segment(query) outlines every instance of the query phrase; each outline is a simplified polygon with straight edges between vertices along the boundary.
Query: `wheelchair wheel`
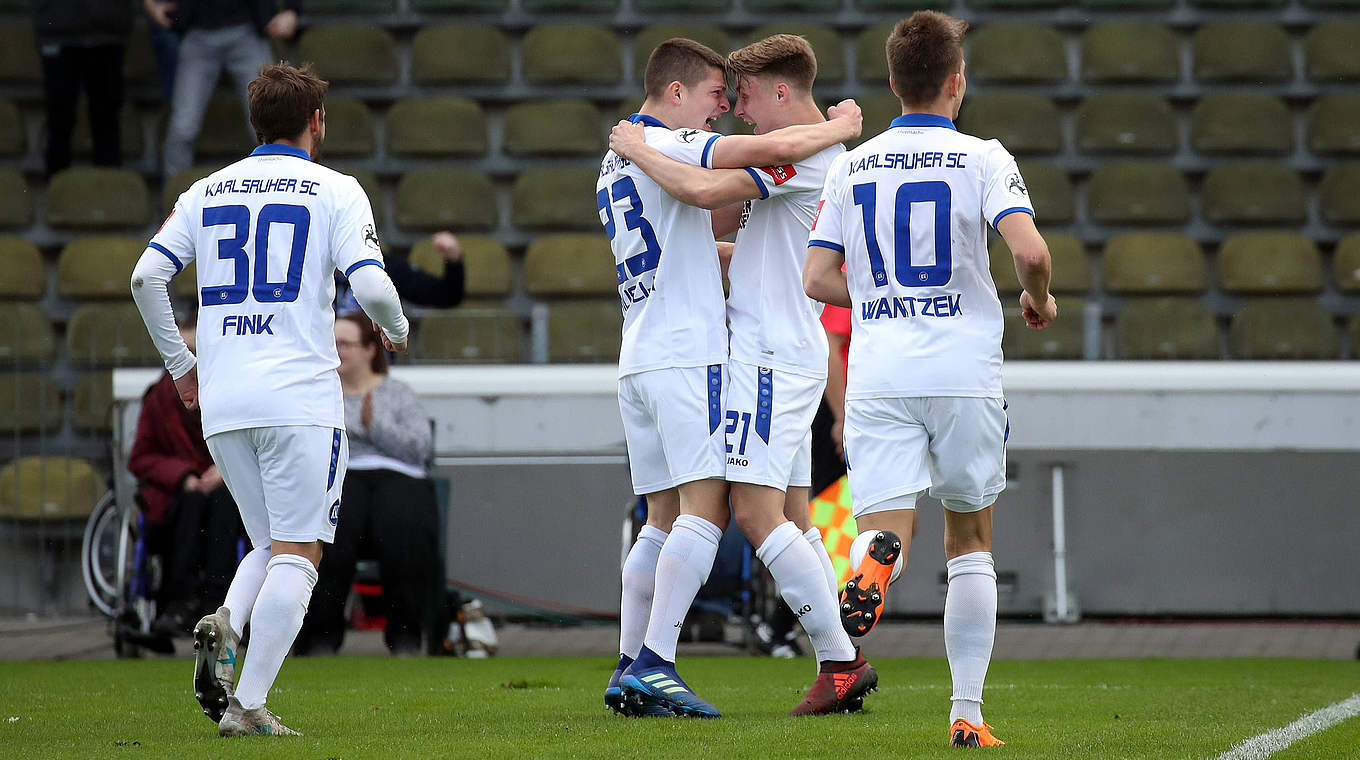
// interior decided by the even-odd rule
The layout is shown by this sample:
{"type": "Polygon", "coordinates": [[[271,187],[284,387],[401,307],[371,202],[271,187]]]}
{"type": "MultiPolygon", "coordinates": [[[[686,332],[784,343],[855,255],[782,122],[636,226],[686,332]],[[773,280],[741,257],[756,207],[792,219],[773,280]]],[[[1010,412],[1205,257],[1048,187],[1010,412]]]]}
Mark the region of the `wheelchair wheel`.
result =
{"type": "Polygon", "coordinates": [[[120,597],[118,564],[121,550],[125,545],[128,551],[124,556],[130,556],[133,539],[129,531],[124,532],[120,511],[114,497],[114,492],[111,488],[99,501],[92,510],[84,532],[81,551],[82,574],[87,592],[92,604],[105,616],[115,617],[120,597]]]}

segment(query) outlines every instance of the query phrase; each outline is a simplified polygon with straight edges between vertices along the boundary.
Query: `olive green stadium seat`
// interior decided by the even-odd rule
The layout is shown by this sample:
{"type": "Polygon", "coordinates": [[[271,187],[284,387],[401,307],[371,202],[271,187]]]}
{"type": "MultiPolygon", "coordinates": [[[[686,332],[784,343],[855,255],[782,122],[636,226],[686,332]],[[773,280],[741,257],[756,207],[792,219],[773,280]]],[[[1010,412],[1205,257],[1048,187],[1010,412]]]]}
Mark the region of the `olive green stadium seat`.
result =
{"type": "Polygon", "coordinates": [[[521,319],[513,312],[505,308],[471,307],[466,305],[454,310],[428,313],[420,319],[411,350],[415,359],[428,362],[519,362],[522,358],[523,331],[521,319]]]}
{"type": "Polygon", "coordinates": [[[1092,173],[1087,194],[1088,213],[1093,220],[1105,224],[1178,224],[1188,220],[1190,213],[1189,191],[1185,180],[1179,171],[1169,166],[1150,163],[1103,164],[1092,173]]]}
{"type": "Polygon", "coordinates": [[[191,187],[197,181],[222,168],[226,164],[212,164],[210,165],[197,165],[177,172],[165,181],[162,190],[161,201],[163,214],[168,215],[181,195],[191,187]]]}
{"type": "Polygon", "coordinates": [[[330,167],[337,171],[355,178],[359,183],[368,198],[372,209],[381,232],[384,222],[381,186],[377,176],[372,170],[362,169],[337,164],[330,167]]]}
{"type": "Polygon", "coordinates": [[[524,77],[530,82],[536,84],[611,84],[619,82],[622,76],[621,44],[612,31],[602,27],[586,25],[545,25],[533,27],[524,37],[521,53],[524,77]]]}
{"type": "Polygon", "coordinates": [[[63,410],[58,386],[45,373],[32,372],[28,373],[0,373],[0,433],[58,433],[62,424],[63,410]]]}
{"type": "Polygon", "coordinates": [[[170,284],[172,296],[190,301],[196,304],[199,296],[196,274],[196,262],[190,262],[184,269],[172,278],[170,284]]]}
{"type": "Polygon", "coordinates": [[[411,9],[418,11],[479,13],[477,12],[500,12],[506,9],[505,0],[410,0],[411,9]]]}
{"type": "Polygon", "coordinates": [[[111,412],[113,403],[112,382],[112,373],[97,371],[83,374],[77,384],[72,395],[71,408],[71,417],[73,428],[84,431],[107,432],[112,428],[111,412]]]}
{"type": "Polygon", "coordinates": [[[581,234],[565,233],[539,237],[530,244],[525,255],[525,288],[528,293],[539,296],[583,296],[616,294],[618,285],[616,269],[609,239],[602,234],[581,234]]]}
{"type": "Polygon", "coordinates": [[[959,130],[984,139],[997,139],[1013,154],[1052,154],[1062,149],[1062,136],[1059,112],[1050,99],[1035,95],[1015,93],[995,93],[975,96],[965,100],[958,119],[959,130]]]}
{"type": "Polygon", "coordinates": [[[544,229],[549,228],[602,231],[599,213],[595,200],[595,185],[599,175],[597,168],[551,168],[526,171],[517,177],[512,188],[512,221],[516,227],[544,229]]]}
{"type": "Polygon", "coordinates": [[[1059,224],[1071,222],[1075,219],[1075,193],[1066,172],[1054,164],[1024,162],[1019,167],[1034,208],[1037,221],[1041,224],[1059,224]]]}
{"type": "Polygon", "coordinates": [[[652,52],[658,45],[668,39],[679,37],[690,39],[708,46],[720,55],[725,56],[732,48],[731,41],[726,31],[716,26],[696,23],[668,23],[648,26],[637,33],[633,43],[634,79],[640,83],[644,72],[646,63],[652,52]]]}
{"type": "Polygon", "coordinates": [[[899,99],[893,94],[872,94],[855,99],[862,109],[862,131],[859,137],[845,143],[848,148],[854,148],[865,141],[881,134],[889,128],[892,120],[901,115],[902,107],[899,99]]]}
{"type": "Polygon", "coordinates": [[[597,157],[603,154],[607,146],[603,131],[600,113],[591,103],[582,99],[563,99],[516,104],[508,109],[505,115],[503,147],[506,153],[519,156],[558,156],[587,155],[597,157]]]}
{"type": "Polygon", "coordinates": [[[1283,165],[1260,162],[1224,165],[1213,168],[1207,173],[1201,192],[1202,209],[1206,218],[1215,223],[1265,224],[1274,223],[1302,223],[1306,218],[1306,201],[1302,183],[1297,173],[1283,165]]]}
{"type": "Polygon", "coordinates": [[[1207,153],[1245,153],[1278,154],[1288,153],[1292,147],[1292,120],[1285,104],[1278,98],[1260,93],[1210,93],[1201,98],[1192,112],[1190,138],[1192,147],[1197,151],[1207,153]]]}
{"type": "Polygon", "coordinates": [[[1360,233],[1354,233],[1342,239],[1337,245],[1334,253],[1333,264],[1333,270],[1338,290],[1349,293],[1360,292],[1360,233]]]}
{"type": "Polygon", "coordinates": [[[1115,358],[1137,360],[1208,360],[1220,358],[1218,329],[1215,318],[1203,300],[1196,298],[1169,298],[1127,299],[1115,320],[1115,358]]]}
{"type": "Polygon", "coordinates": [[[55,350],[55,340],[51,324],[38,306],[32,303],[0,302],[0,365],[16,362],[45,362],[51,359],[55,350]]]}
{"type": "Polygon", "coordinates": [[[0,228],[26,227],[33,223],[33,200],[26,182],[18,170],[0,167],[0,228]]]}
{"type": "MultiPolygon", "coordinates": [[[[987,25],[969,34],[971,54],[967,59],[969,74],[977,77],[979,81],[990,81],[1014,83],[1034,83],[1057,82],[1067,79],[1067,62],[1063,40],[1059,32],[1052,27],[1028,24],[998,23],[987,25]]],[[[880,57],[884,55],[880,45],[880,57]]]]}
{"type": "Polygon", "coordinates": [[[1323,23],[1314,24],[1305,39],[1306,70],[1309,79],[1322,83],[1349,82],[1360,81],[1360,50],[1354,42],[1360,38],[1360,20],[1331,19],[1323,23]]]}
{"type": "Polygon", "coordinates": [[[1060,317],[1047,329],[1040,331],[1026,328],[1018,306],[1006,305],[1004,311],[1003,354],[1007,360],[1074,360],[1083,358],[1084,346],[1084,299],[1069,297],[1060,302],[1060,317]]]}
{"type": "Polygon", "coordinates": [[[1267,22],[1227,22],[1206,25],[1198,29],[1193,40],[1194,72],[1196,79],[1205,82],[1231,82],[1258,83],[1284,81],[1293,76],[1288,34],[1278,24],[1267,22]]]}
{"type": "Polygon", "coordinates": [[[149,220],[149,208],[146,185],[140,175],[130,170],[96,167],[76,167],[61,171],[52,178],[48,190],[47,222],[55,228],[89,229],[128,227],[143,227],[149,220]]]}
{"type": "MultiPolygon", "coordinates": [[[[119,114],[120,146],[122,157],[125,162],[143,155],[144,149],[144,140],[142,120],[135,106],[128,104],[123,106],[119,114]]],[[[90,156],[93,148],[92,129],[89,122],[87,100],[83,98],[78,102],[75,125],[72,136],[72,151],[77,158],[86,158],[90,156]]]]}
{"type": "Polygon", "coordinates": [[[306,12],[310,15],[357,13],[369,14],[394,12],[397,8],[396,0],[307,0],[306,12]]]}
{"type": "Polygon", "coordinates": [[[1307,139],[1308,148],[1315,153],[1326,154],[1360,154],[1360,94],[1324,95],[1314,101],[1308,112],[1307,139]]]}
{"type": "Polygon", "coordinates": [[[748,43],[757,41],[775,34],[788,34],[804,37],[812,48],[817,61],[816,84],[837,84],[845,79],[845,67],[842,41],[837,33],[829,27],[815,24],[797,23],[774,23],[762,26],[754,30],[747,39],[748,43]]]}
{"type": "Polygon", "coordinates": [[[1352,225],[1360,223],[1360,163],[1351,162],[1332,165],[1323,175],[1319,188],[1319,206],[1323,219],[1331,223],[1352,225]]]}
{"type": "Polygon", "coordinates": [[[603,13],[615,11],[618,7],[620,0],[521,0],[521,4],[525,10],[534,13],[541,13],[558,11],[603,13]]]}
{"type": "Polygon", "coordinates": [[[1156,24],[1132,21],[1118,21],[1098,24],[1087,29],[1081,40],[1082,77],[1084,81],[1097,84],[1171,82],[1178,79],[1180,72],[1176,38],[1170,29],[1156,24]]]}
{"type": "Polygon", "coordinates": [[[1231,356],[1238,359],[1263,360],[1297,359],[1302,360],[1325,360],[1339,358],[1339,349],[1335,324],[1332,315],[1313,298],[1274,298],[1247,301],[1231,320],[1229,339],[1231,356]]]}
{"type": "Polygon", "coordinates": [[[0,25],[0,83],[38,84],[41,80],[40,62],[32,22],[26,19],[20,23],[8,23],[0,25]]]}
{"type": "MultiPolygon", "coordinates": [[[[510,255],[502,244],[492,237],[467,235],[458,237],[462,247],[465,272],[465,294],[471,298],[504,296],[509,294],[512,282],[510,255]]],[[[410,251],[410,264],[436,276],[443,276],[445,261],[428,237],[418,242],[410,251]]]]}
{"type": "Polygon", "coordinates": [[[495,27],[476,25],[423,27],[415,35],[411,44],[411,74],[413,82],[422,85],[464,84],[502,84],[511,77],[510,47],[504,33],[495,27]]]}
{"type": "Polygon", "coordinates": [[[1281,231],[1253,231],[1234,235],[1226,239],[1220,247],[1217,259],[1217,273],[1220,286],[1227,292],[1249,294],[1293,293],[1316,293],[1322,289],[1322,262],[1316,246],[1311,240],[1297,233],[1281,231]]]}
{"type": "Polygon", "coordinates": [[[133,268],[147,247],[146,239],[112,236],[92,236],[75,239],[63,249],[58,260],[57,292],[65,298],[76,299],[129,298],[130,282],[133,268]]]}
{"type": "Polygon", "coordinates": [[[195,144],[195,152],[198,159],[222,158],[224,164],[243,157],[250,153],[258,143],[253,137],[253,131],[248,122],[242,102],[235,93],[219,92],[209,100],[195,144]]]}
{"type": "Polygon", "coordinates": [[[19,156],[25,152],[27,145],[26,132],[23,120],[18,109],[13,102],[6,100],[0,100],[0,155],[7,156],[19,156]]]}
{"type": "Polygon", "coordinates": [[[11,461],[0,469],[0,518],[22,522],[30,522],[86,519],[107,490],[105,479],[84,459],[55,456],[26,456],[11,461]]]}
{"type": "Polygon", "coordinates": [[[580,362],[611,363],[617,361],[621,343],[622,313],[617,298],[606,300],[570,301],[551,303],[548,313],[548,352],[550,362],[580,362]]]}
{"type": "Polygon", "coordinates": [[[1105,247],[1102,258],[1102,278],[1107,291],[1116,294],[1201,293],[1207,288],[1206,260],[1199,244],[1187,235],[1173,232],[1148,231],[1121,234],[1109,240],[1105,247]]]}
{"type": "MultiPolygon", "coordinates": [[[[885,47],[886,41],[894,26],[893,22],[874,24],[866,28],[857,36],[856,49],[856,76],[861,84],[872,85],[886,85],[888,78],[885,47]]],[[[973,59],[969,58],[969,66],[973,66],[973,59]]],[[[973,74],[973,69],[969,68],[969,73],[973,74]]],[[[972,43],[976,50],[976,41],[972,43]]]]}
{"type": "MultiPolygon", "coordinates": [[[[1082,243],[1070,234],[1052,231],[1043,231],[1043,237],[1048,246],[1052,262],[1052,273],[1050,288],[1054,293],[1079,293],[1087,291],[1090,286],[1090,271],[1089,262],[1082,243]]],[[[998,236],[989,245],[990,270],[999,293],[1018,294],[1022,288],[1016,273],[1012,254],[1004,240],[998,236]]]]}
{"type": "Polygon", "coordinates": [[[488,151],[487,120],[478,102],[462,98],[444,97],[418,97],[399,100],[387,114],[387,135],[389,152],[396,155],[426,157],[451,156],[481,156],[488,151]]]}
{"type": "Polygon", "coordinates": [[[0,279],[0,298],[40,298],[45,291],[47,277],[41,253],[33,244],[17,236],[3,235],[0,239],[0,271],[5,272],[4,277],[0,279]]]}
{"type": "Polygon", "coordinates": [[[395,83],[399,70],[395,42],[389,32],[380,27],[355,24],[340,24],[312,27],[303,34],[298,44],[298,60],[313,62],[319,75],[333,85],[378,85],[395,83]]]}
{"type": "Polygon", "coordinates": [[[398,226],[405,229],[433,231],[444,228],[485,231],[495,227],[498,219],[495,191],[490,179],[484,174],[472,170],[425,169],[406,173],[399,181],[396,192],[396,216],[398,226]]]}
{"type": "Polygon", "coordinates": [[[325,157],[370,157],[375,149],[374,129],[372,116],[367,106],[357,98],[337,97],[327,97],[325,101],[326,134],[323,150],[325,157]]]}
{"type": "Polygon", "coordinates": [[[1096,93],[1085,99],[1077,109],[1075,125],[1076,147],[1084,153],[1135,154],[1163,154],[1175,152],[1178,143],[1174,110],[1164,98],[1150,93],[1112,93],[1096,93]]]}
{"type": "Polygon", "coordinates": [[[89,365],[152,366],[161,364],[161,358],[152,343],[135,304],[130,302],[111,304],[93,303],[78,307],[72,314],[67,326],[67,343],[68,357],[74,364],[89,365]]]}

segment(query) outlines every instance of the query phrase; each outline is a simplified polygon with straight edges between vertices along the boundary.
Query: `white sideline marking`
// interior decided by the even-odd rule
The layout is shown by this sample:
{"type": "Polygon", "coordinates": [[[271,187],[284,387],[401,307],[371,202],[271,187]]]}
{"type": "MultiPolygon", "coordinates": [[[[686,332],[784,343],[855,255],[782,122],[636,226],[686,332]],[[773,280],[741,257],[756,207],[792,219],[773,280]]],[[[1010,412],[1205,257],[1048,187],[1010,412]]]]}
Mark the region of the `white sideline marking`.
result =
{"type": "Polygon", "coordinates": [[[1296,742],[1346,720],[1360,713],[1360,692],[1347,698],[1303,716],[1290,724],[1258,735],[1246,740],[1219,756],[1216,760],[1260,760],[1286,748],[1296,742]]]}

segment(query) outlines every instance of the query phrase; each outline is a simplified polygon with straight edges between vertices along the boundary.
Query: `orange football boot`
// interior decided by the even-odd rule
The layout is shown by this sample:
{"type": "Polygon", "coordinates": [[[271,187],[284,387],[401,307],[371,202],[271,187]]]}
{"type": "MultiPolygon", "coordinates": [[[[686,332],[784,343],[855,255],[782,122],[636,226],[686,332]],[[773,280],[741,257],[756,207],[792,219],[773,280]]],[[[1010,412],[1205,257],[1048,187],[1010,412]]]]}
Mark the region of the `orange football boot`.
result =
{"type": "Polygon", "coordinates": [[[863,559],[855,569],[853,577],[847,581],[840,595],[840,617],[845,631],[852,637],[863,637],[874,627],[881,615],[894,566],[901,553],[901,540],[893,531],[879,531],[874,537],[863,559]]]}
{"type": "Polygon", "coordinates": [[[1006,743],[993,736],[991,732],[992,727],[984,721],[981,727],[975,726],[963,718],[958,718],[952,724],[950,730],[950,747],[975,747],[1002,746],[1006,743]]]}

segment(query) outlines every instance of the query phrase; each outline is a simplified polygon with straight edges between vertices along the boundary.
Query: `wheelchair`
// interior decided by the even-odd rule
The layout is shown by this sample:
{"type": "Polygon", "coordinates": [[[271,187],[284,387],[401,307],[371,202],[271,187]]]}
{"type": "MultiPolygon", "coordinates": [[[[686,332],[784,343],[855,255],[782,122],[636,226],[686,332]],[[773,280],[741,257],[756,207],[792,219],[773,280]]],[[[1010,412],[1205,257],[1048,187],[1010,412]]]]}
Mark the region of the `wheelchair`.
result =
{"type": "Polygon", "coordinates": [[[150,628],[157,615],[156,593],[161,581],[161,558],[151,550],[150,533],[144,516],[135,503],[125,509],[119,502],[114,488],[110,488],[92,509],[84,531],[81,547],[82,578],[92,606],[109,619],[109,628],[115,653],[119,658],[140,657],[144,653],[175,654],[172,637],[154,632],[150,628]]]}

